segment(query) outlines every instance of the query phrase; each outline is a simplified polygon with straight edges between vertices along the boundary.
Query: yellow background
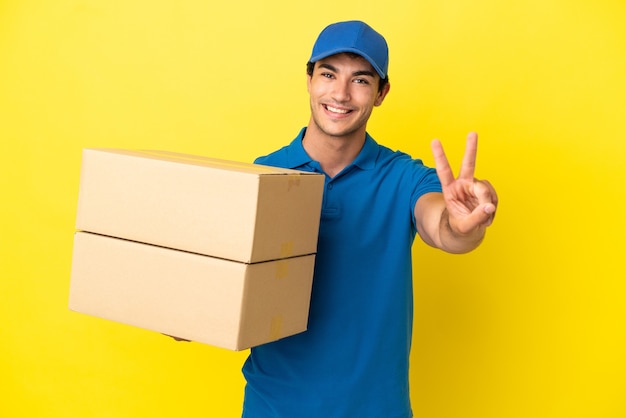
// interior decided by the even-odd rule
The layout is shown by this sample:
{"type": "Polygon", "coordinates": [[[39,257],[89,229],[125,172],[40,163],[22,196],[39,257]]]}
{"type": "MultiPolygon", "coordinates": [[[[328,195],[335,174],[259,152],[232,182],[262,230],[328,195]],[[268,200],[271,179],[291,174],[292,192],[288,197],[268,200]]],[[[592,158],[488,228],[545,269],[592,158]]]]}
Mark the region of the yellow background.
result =
{"type": "Polygon", "coordinates": [[[246,355],[195,343],[179,343],[155,333],[71,312],[66,308],[81,151],[85,146],[160,149],[245,161],[288,143],[309,119],[304,67],[318,30],[332,21],[356,18],[365,20],[385,35],[391,47],[391,93],[374,114],[368,130],[380,142],[404,150],[432,165],[429,141],[440,137],[455,168],[460,164],[466,132],[476,129],[480,136],[477,176],[491,179],[502,199],[496,222],[482,248],[468,255],[452,256],[415,244],[415,326],[411,375],[412,398],[416,417],[440,418],[626,417],[626,293],[624,255],[626,228],[626,3],[622,0],[529,0],[521,2],[441,0],[336,2],[283,0],[227,2],[200,1],[0,0],[0,325],[0,417],[239,417],[244,383],[239,370],[246,355]]]}

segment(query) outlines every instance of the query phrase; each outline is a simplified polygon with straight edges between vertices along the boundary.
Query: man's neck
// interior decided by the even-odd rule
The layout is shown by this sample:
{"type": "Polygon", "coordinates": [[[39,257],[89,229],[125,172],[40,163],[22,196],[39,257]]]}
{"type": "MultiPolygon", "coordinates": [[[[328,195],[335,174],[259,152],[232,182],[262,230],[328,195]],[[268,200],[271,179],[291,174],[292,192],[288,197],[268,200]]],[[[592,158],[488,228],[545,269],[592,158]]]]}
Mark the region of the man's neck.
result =
{"type": "Polygon", "coordinates": [[[319,162],[323,170],[329,177],[333,177],[338,174],[346,167],[353,162],[360,152],[364,144],[366,136],[365,131],[356,132],[348,136],[331,136],[326,134],[319,130],[320,129],[312,121],[307,128],[303,140],[303,146],[308,155],[314,160],[319,162]]]}

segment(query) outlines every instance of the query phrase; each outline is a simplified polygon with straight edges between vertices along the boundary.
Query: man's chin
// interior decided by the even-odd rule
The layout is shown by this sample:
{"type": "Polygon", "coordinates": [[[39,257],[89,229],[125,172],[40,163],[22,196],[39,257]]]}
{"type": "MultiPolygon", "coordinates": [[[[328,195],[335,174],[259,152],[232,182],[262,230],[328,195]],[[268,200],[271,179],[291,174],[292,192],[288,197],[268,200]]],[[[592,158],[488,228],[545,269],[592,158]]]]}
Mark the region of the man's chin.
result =
{"type": "Polygon", "coordinates": [[[323,125],[316,122],[316,126],[319,132],[329,137],[340,139],[348,138],[353,136],[359,133],[362,129],[362,127],[346,127],[342,128],[333,126],[323,125]]]}

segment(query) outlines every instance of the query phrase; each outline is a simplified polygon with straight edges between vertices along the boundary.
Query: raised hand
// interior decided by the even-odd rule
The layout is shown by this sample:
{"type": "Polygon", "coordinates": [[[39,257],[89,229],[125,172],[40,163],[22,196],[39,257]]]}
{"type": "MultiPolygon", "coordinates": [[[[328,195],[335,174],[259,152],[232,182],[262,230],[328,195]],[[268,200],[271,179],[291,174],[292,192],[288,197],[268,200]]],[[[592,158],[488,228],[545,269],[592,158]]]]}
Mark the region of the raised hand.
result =
{"type": "Polygon", "coordinates": [[[452,231],[457,234],[466,235],[490,225],[494,218],[498,202],[496,191],[487,180],[478,180],[474,177],[477,151],[477,134],[472,132],[467,137],[466,147],[459,175],[455,178],[442,146],[439,140],[433,140],[431,146],[436,166],[436,170],[442,186],[442,191],[448,214],[449,224],[452,231]]]}

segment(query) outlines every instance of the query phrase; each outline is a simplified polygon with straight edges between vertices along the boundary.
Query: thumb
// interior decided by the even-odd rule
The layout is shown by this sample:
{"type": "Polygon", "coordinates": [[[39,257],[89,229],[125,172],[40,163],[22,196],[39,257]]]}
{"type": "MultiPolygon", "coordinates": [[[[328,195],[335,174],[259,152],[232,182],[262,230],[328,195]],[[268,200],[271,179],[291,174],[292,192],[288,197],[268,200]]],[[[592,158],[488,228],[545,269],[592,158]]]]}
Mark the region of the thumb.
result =
{"type": "Polygon", "coordinates": [[[496,210],[496,206],[492,203],[487,203],[485,204],[480,206],[478,209],[482,211],[484,220],[481,223],[487,226],[491,225],[495,216],[496,210]]]}

